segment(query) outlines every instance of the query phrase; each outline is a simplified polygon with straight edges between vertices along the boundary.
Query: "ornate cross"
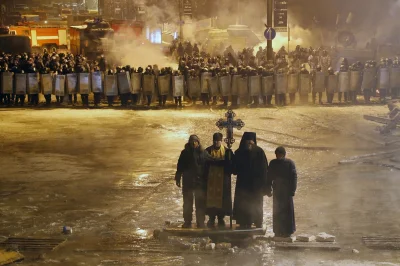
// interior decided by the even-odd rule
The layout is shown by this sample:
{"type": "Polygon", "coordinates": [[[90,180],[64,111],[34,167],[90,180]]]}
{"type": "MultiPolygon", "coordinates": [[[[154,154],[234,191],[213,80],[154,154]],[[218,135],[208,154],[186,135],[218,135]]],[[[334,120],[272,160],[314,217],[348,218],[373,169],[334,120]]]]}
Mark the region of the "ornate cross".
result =
{"type": "Polygon", "coordinates": [[[235,141],[235,140],[233,136],[233,129],[235,128],[239,130],[246,125],[245,124],[241,119],[233,120],[236,115],[230,108],[225,115],[226,119],[226,122],[224,119],[220,119],[216,124],[217,127],[221,130],[225,128],[226,130],[226,137],[224,140],[226,144],[227,144],[229,149],[231,149],[232,145],[235,141]]]}

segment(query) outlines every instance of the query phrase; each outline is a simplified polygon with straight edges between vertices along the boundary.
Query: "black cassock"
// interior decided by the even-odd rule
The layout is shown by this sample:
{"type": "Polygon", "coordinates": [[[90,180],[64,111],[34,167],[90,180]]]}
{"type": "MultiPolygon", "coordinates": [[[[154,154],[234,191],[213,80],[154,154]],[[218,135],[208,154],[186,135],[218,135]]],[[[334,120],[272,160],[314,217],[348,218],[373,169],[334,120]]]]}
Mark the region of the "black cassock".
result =
{"type": "Polygon", "coordinates": [[[276,236],[288,236],[292,234],[296,231],[294,208],[293,197],[295,194],[297,186],[297,176],[295,164],[292,160],[284,158],[282,159],[275,159],[270,162],[268,170],[268,186],[273,192],[273,230],[276,236]]]}
{"type": "Polygon", "coordinates": [[[254,145],[250,151],[244,148],[240,148],[235,152],[234,163],[234,174],[237,174],[236,188],[235,193],[233,215],[233,219],[235,219],[237,224],[239,224],[244,227],[249,226],[253,223],[258,227],[262,227],[263,217],[263,196],[266,195],[267,183],[267,172],[268,162],[265,154],[262,148],[254,145]]]}

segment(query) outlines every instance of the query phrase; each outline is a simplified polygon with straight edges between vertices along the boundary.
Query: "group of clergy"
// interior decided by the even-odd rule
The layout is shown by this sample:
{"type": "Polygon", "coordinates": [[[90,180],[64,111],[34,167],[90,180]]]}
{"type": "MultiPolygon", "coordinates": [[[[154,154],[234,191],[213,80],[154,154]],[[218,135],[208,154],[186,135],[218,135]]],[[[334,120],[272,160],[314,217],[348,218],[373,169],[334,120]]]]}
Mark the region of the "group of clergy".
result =
{"type": "Polygon", "coordinates": [[[296,231],[293,199],[297,186],[297,174],[294,162],[286,157],[286,152],[283,147],[279,147],[275,150],[276,158],[269,163],[263,149],[257,145],[256,132],[245,132],[242,137],[239,148],[234,153],[222,144],[223,136],[220,132],[213,135],[213,145],[204,150],[201,146],[199,136],[191,135],[180,155],[177,166],[177,171],[175,176],[176,186],[182,187],[183,199],[183,215],[184,221],[183,228],[192,228],[193,202],[196,208],[196,223],[198,228],[205,228],[206,215],[210,216],[206,225],[210,228],[215,228],[218,217],[217,227],[225,228],[224,217],[233,215],[233,219],[239,225],[238,229],[249,229],[254,226],[261,229],[263,221],[263,196],[273,197],[273,229],[275,236],[288,237],[296,231]],[[232,174],[237,176],[233,210],[232,208],[231,179],[232,174]]]}

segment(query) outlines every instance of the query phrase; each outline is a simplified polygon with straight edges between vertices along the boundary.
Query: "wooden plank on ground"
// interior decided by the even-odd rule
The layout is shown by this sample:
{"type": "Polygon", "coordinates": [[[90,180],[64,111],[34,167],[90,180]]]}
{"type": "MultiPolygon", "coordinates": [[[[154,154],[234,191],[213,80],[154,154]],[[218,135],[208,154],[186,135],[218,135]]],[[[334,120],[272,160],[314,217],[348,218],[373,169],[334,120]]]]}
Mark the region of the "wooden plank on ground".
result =
{"type": "Polygon", "coordinates": [[[265,235],[266,232],[264,228],[257,228],[253,227],[250,229],[246,229],[242,230],[238,228],[236,224],[233,224],[233,229],[230,229],[229,225],[222,229],[216,227],[215,229],[205,228],[196,228],[195,224],[192,225],[192,228],[181,228],[182,223],[177,226],[171,226],[166,228],[165,227],[163,231],[172,235],[179,236],[191,236],[195,237],[204,236],[246,236],[261,235],[265,235]]]}
{"type": "Polygon", "coordinates": [[[400,236],[394,236],[388,237],[382,236],[378,235],[380,236],[365,236],[362,238],[363,242],[368,248],[382,250],[400,250],[400,236]]]}
{"type": "Polygon", "coordinates": [[[391,121],[391,119],[387,118],[380,117],[368,115],[364,115],[364,119],[382,124],[389,124],[391,121]]]}
{"type": "Polygon", "coordinates": [[[297,241],[293,243],[277,242],[276,242],[272,245],[276,248],[287,249],[307,249],[322,250],[333,251],[337,251],[341,249],[338,243],[332,243],[312,242],[297,242],[297,241]]]}

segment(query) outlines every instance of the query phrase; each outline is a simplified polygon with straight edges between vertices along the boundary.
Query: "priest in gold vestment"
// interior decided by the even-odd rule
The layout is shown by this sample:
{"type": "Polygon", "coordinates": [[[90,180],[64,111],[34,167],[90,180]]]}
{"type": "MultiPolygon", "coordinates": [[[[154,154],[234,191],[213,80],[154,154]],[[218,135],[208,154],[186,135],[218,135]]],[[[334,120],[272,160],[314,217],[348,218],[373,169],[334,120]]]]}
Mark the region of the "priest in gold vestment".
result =
{"type": "Polygon", "coordinates": [[[233,154],[231,150],[222,145],[223,134],[219,133],[215,133],[213,136],[213,145],[207,148],[206,150],[216,161],[206,162],[205,177],[207,186],[206,207],[206,214],[210,217],[207,226],[211,228],[215,227],[216,218],[218,218],[218,227],[225,227],[224,217],[231,215],[232,209],[231,186],[231,181],[233,154]]]}

